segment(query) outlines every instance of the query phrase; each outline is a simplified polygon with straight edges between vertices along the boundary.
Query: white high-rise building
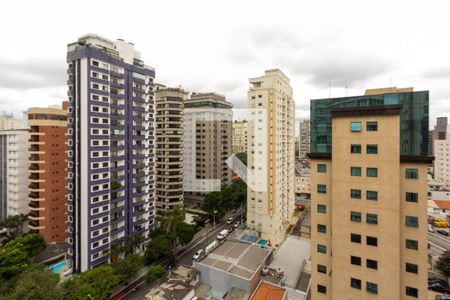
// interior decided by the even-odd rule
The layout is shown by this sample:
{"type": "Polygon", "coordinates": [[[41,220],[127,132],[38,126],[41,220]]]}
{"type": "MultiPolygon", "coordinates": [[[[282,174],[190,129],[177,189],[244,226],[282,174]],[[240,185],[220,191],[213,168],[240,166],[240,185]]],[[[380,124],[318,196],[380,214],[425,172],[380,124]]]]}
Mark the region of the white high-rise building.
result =
{"type": "Polygon", "coordinates": [[[295,106],[293,98],[293,92],[287,76],[278,69],[266,70],[263,76],[249,79],[251,85],[248,95],[249,120],[248,125],[248,171],[247,216],[247,226],[251,229],[256,230],[262,238],[271,239],[278,242],[282,236],[293,213],[295,204],[295,106]],[[252,190],[252,185],[257,186],[256,190],[252,190]]]}
{"type": "Polygon", "coordinates": [[[438,182],[442,183],[446,188],[450,188],[450,134],[447,134],[446,139],[435,139],[433,148],[435,157],[434,164],[434,179],[438,182]]]}
{"type": "Polygon", "coordinates": [[[28,130],[4,130],[0,131],[0,220],[9,216],[21,214],[26,214],[29,212],[28,203],[28,195],[29,175],[28,162],[29,134],[28,130]]]}
{"type": "Polygon", "coordinates": [[[11,115],[3,115],[1,116],[0,117],[0,130],[8,130],[21,129],[25,129],[26,127],[26,120],[16,119],[11,115]]]}

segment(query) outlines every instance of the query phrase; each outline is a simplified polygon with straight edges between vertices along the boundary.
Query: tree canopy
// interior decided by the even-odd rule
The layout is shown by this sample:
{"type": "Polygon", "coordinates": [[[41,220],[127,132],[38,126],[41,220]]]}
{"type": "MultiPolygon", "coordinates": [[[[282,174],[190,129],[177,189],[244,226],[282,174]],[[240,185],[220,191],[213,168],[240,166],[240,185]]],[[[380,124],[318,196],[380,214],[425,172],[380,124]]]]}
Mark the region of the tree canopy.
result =
{"type": "Polygon", "coordinates": [[[436,264],[436,269],[440,272],[447,277],[450,277],[450,251],[448,250],[447,250],[440,256],[436,264]]]}
{"type": "Polygon", "coordinates": [[[117,261],[112,264],[112,266],[117,275],[119,276],[121,281],[127,281],[131,279],[137,275],[142,264],[143,260],[143,259],[140,255],[136,254],[130,254],[123,259],[117,261]]]}
{"type": "Polygon", "coordinates": [[[144,261],[148,264],[149,264],[164,256],[166,256],[170,254],[171,249],[171,245],[170,241],[164,236],[162,235],[155,238],[148,243],[144,254],[144,261]]]}
{"type": "Polygon", "coordinates": [[[150,267],[146,275],[146,279],[147,283],[151,283],[160,278],[165,274],[165,270],[160,264],[150,267]]]}
{"type": "Polygon", "coordinates": [[[24,273],[20,275],[17,281],[14,289],[12,293],[5,298],[7,299],[14,300],[18,299],[25,300],[45,300],[49,299],[56,300],[63,300],[63,295],[62,290],[59,285],[59,276],[50,271],[46,270],[32,270],[24,273]]]}

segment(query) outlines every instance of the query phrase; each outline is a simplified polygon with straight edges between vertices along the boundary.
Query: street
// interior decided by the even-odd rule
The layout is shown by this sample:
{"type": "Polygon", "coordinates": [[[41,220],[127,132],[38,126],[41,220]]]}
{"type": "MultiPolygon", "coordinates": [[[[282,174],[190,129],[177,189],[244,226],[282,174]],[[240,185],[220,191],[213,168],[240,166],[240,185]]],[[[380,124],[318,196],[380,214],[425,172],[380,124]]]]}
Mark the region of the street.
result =
{"type": "MultiPolygon", "coordinates": [[[[192,266],[193,258],[192,258],[196,251],[200,249],[204,249],[207,245],[215,240],[217,235],[220,231],[224,229],[228,229],[231,225],[226,224],[226,221],[229,215],[221,221],[216,223],[216,225],[213,229],[212,227],[199,238],[190,244],[189,244],[187,248],[178,253],[177,260],[177,266],[180,265],[192,266]]],[[[136,291],[130,291],[125,294],[122,299],[139,299],[139,300],[143,299],[150,289],[160,284],[163,281],[157,281],[150,285],[143,281],[137,285],[136,291]]],[[[238,211],[232,215],[233,219],[233,223],[238,220],[240,220],[240,212],[238,211]]]]}
{"type": "MultiPolygon", "coordinates": [[[[428,231],[428,241],[430,245],[429,251],[430,251],[433,256],[438,256],[440,255],[447,250],[450,250],[450,241],[449,237],[443,235],[436,232],[432,233],[428,231]]],[[[435,230],[437,229],[436,227],[435,230]]],[[[447,230],[449,229],[444,229],[447,230]]]]}

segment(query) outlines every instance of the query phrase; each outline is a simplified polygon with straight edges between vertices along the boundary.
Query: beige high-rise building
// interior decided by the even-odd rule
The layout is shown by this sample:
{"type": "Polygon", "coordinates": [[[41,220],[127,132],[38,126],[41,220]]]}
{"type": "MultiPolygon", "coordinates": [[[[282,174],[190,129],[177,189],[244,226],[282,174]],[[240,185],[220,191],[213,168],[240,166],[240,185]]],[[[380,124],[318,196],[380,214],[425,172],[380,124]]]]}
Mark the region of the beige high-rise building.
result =
{"type": "Polygon", "coordinates": [[[247,227],[258,232],[262,238],[269,239],[273,242],[281,241],[295,208],[295,106],[293,98],[293,92],[287,76],[279,69],[266,70],[263,76],[249,79],[250,87],[248,94],[249,121],[248,126],[248,144],[247,148],[249,173],[248,177],[247,208],[247,227]],[[255,191],[251,185],[255,185],[255,191]]]}
{"type": "Polygon", "coordinates": [[[156,109],[156,143],[155,141],[156,151],[155,155],[156,161],[156,190],[156,212],[160,213],[176,206],[183,206],[183,128],[184,102],[188,97],[188,92],[180,88],[171,88],[160,85],[155,85],[156,109]]]}
{"type": "Polygon", "coordinates": [[[306,158],[307,153],[309,153],[310,149],[310,121],[308,120],[302,120],[299,125],[300,133],[299,138],[300,136],[299,143],[299,159],[300,161],[306,158]]]}
{"type": "Polygon", "coordinates": [[[26,127],[26,120],[16,119],[11,115],[1,115],[0,118],[0,130],[6,130],[25,129],[26,127]]]}
{"type": "Polygon", "coordinates": [[[184,176],[185,194],[184,192],[185,202],[198,203],[202,201],[206,193],[215,190],[220,190],[220,186],[224,184],[231,184],[231,180],[232,174],[231,170],[227,165],[226,161],[232,154],[232,121],[233,115],[232,104],[226,101],[225,96],[215,93],[193,93],[185,102],[185,124],[187,127],[184,131],[184,150],[185,172],[184,176]]]}
{"type": "Polygon", "coordinates": [[[428,123],[428,92],[372,90],[368,96],[315,100],[311,101],[311,143],[311,241],[312,246],[311,263],[312,279],[311,283],[312,299],[427,299],[427,167],[431,161],[428,155],[428,126],[419,126],[428,123]],[[412,125],[407,127],[401,127],[404,122],[412,125]],[[407,112],[414,111],[414,118],[407,112]]]}
{"type": "Polygon", "coordinates": [[[438,182],[443,184],[446,188],[450,188],[450,134],[447,134],[446,139],[438,139],[434,140],[434,158],[435,156],[434,165],[434,179],[438,182]]]}
{"type": "Polygon", "coordinates": [[[244,120],[239,122],[237,121],[233,122],[233,153],[235,154],[245,152],[247,152],[247,121],[244,120]]]}

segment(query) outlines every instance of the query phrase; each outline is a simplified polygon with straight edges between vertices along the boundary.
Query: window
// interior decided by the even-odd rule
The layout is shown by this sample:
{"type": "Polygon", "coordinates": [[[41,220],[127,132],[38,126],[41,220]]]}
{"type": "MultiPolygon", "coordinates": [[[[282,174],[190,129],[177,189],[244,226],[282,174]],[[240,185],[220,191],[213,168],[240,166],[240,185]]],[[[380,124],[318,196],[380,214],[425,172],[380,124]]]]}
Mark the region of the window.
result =
{"type": "Polygon", "coordinates": [[[362,128],[361,122],[351,122],[351,132],[361,132],[362,128]]]}
{"type": "Polygon", "coordinates": [[[361,176],[361,168],[359,167],[351,167],[351,176],[361,176]]]}
{"type": "Polygon", "coordinates": [[[419,241],[415,240],[406,239],[405,244],[405,246],[407,249],[418,250],[418,242],[419,241]]]}
{"type": "Polygon", "coordinates": [[[361,153],[361,145],[359,144],[352,144],[351,147],[351,153],[361,153]]]}
{"type": "Polygon", "coordinates": [[[317,225],[317,231],[321,233],[326,233],[326,225],[318,224],[317,225]]]}
{"type": "Polygon", "coordinates": [[[356,222],[361,222],[361,213],[359,212],[353,212],[352,210],[351,215],[351,221],[356,222]]]}
{"type": "Polygon", "coordinates": [[[374,294],[378,294],[378,285],[375,283],[370,282],[366,282],[366,291],[369,293],[374,294]]]}
{"type": "Polygon", "coordinates": [[[356,243],[361,243],[361,235],[357,234],[351,233],[351,242],[356,243]]]}
{"type": "Polygon", "coordinates": [[[322,265],[318,264],[320,265],[317,265],[317,270],[319,273],[323,273],[326,274],[326,266],[322,265]]]}
{"type": "Polygon", "coordinates": [[[378,195],[377,191],[366,191],[366,199],[368,200],[377,201],[378,197],[378,195]]]}
{"type": "Polygon", "coordinates": [[[376,154],[378,153],[377,149],[378,151],[378,146],[376,145],[368,145],[367,144],[366,149],[367,154],[376,154]]]}
{"type": "Polygon", "coordinates": [[[416,193],[406,192],[406,201],[409,202],[418,202],[418,193],[416,193]]]}
{"type": "Polygon", "coordinates": [[[318,184],[317,187],[317,193],[326,193],[326,185],[320,184],[318,184]]]}
{"type": "Polygon", "coordinates": [[[319,293],[326,294],[326,286],[321,285],[317,285],[317,290],[319,293]]]}
{"type": "Polygon", "coordinates": [[[406,264],[406,272],[417,274],[418,274],[418,266],[417,264],[407,263],[406,264]]]}
{"type": "Polygon", "coordinates": [[[367,122],[366,127],[368,132],[369,131],[377,131],[377,122],[375,121],[371,122],[367,122]]]}
{"type": "Polygon", "coordinates": [[[318,244],[317,247],[317,252],[320,253],[326,254],[326,246],[324,245],[318,244]]]}
{"type": "Polygon", "coordinates": [[[351,189],[351,198],[357,199],[361,199],[361,190],[355,189],[351,189]]]}
{"type": "Polygon", "coordinates": [[[367,168],[366,171],[366,176],[369,177],[377,177],[378,174],[377,169],[378,168],[367,168]]]}
{"type": "Polygon", "coordinates": [[[361,264],[361,258],[356,256],[351,256],[351,263],[352,265],[356,265],[360,266],[361,264]]]}
{"type": "Polygon", "coordinates": [[[320,213],[326,213],[326,206],[327,205],[319,204],[317,206],[317,212],[320,213]]]}
{"type": "Polygon", "coordinates": [[[352,288],[361,289],[361,280],[353,278],[351,278],[351,286],[352,288]]]}
{"type": "Polygon", "coordinates": [[[378,245],[378,241],[377,237],[367,236],[366,239],[366,243],[367,245],[376,246],[378,245]]]}
{"type": "Polygon", "coordinates": [[[376,224],[378,223],[377,214],[372,214],[368,213],[367,215],[366,213],[366,222],[369,224],[376,224]]]}
{"type": "Polygon", "coordinates": [[[407,168],[405,172],[405,175],[407,179],[418,179],[418,169],[413,169],[407,168]]]}
{"type": "Polygon", "coordinates": [[[320,173],[326,173],[326,164],[318,164],[317,167],[317,172],[320,173]]]}
{"type": "Polygon", "coordinates": [[[412,216],[406,216],[405,222],[406,226],[411,227],[418,227],[418,217],[412,216]]]}
{"type": "Polygon", "coordinates": [[[413,297],[418,298],[418,289],[416,288],[414,288],[406,286],[406,287],[405,291],[407,296],[409,296],[413,297]]]}
{"type": "Polygon", "coordinates": [[[377,270],[378,269],[378,265],[376,260],[367,259],[366,262],[366,267],[369,268],[377,270]]]}

